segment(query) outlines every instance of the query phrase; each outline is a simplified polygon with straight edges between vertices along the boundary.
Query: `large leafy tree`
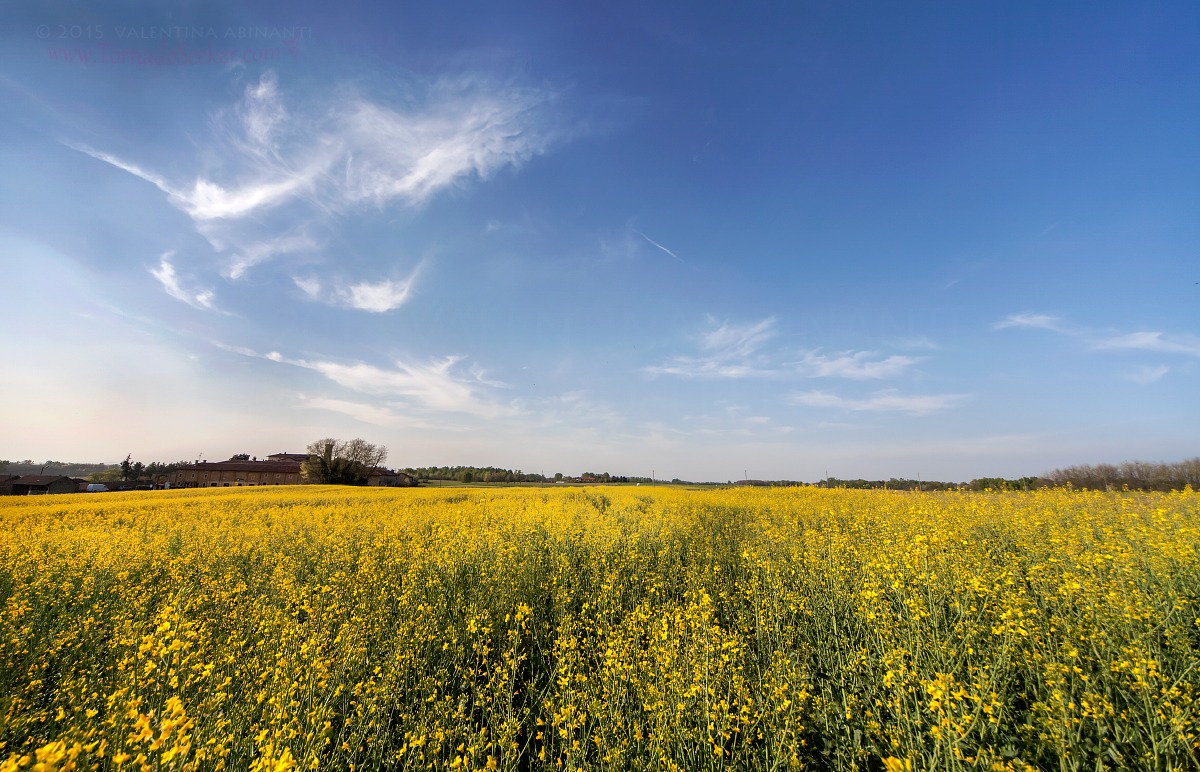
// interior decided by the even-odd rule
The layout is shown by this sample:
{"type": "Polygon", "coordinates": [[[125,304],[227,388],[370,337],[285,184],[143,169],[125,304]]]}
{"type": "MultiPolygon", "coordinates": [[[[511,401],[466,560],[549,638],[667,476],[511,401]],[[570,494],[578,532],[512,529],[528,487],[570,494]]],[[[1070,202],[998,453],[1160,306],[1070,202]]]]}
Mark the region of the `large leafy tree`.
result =
{"type": "Polygon", "coordinates": [[[358,438],[346,441],[330,438],[323,438],[312,443],[307,448],[308,458],[302,465],[302,472],[307,480],[317,483],[358,485],[365,484],[371,470],[382,465],[388,455],[386,446],[372,444],[358,438]]]}

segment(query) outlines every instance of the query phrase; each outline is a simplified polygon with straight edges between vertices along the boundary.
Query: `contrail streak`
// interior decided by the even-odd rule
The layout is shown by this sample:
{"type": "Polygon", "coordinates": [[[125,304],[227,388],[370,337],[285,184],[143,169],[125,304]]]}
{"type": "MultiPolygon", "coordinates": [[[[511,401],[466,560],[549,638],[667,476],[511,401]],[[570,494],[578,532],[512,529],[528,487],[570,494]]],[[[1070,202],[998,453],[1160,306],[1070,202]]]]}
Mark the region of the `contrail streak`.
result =
{"type": "Polygon", "coordinates": [[[688,263],[682,258],[681,258],[672,251],[666,247],[652,239],[642,232],[640,231],[634,231],[651,244],[685,265],[688,263]]]}

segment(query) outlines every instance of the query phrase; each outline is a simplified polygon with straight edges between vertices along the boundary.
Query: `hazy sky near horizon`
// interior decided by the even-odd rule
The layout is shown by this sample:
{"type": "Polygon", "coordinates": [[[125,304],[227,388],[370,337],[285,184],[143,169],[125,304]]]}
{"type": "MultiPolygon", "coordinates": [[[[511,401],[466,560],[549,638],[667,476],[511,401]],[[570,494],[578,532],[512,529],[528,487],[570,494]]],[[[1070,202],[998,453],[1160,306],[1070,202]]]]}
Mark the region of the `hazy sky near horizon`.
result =
{"type": "Polygon", "coordinates": [[[0,14],[0,263],[7,348],[0,374],[0,458],[145,461],[297,451],[319,436],[360,437],[389,446],[393,466],[472,464],[569,473],[596,471],[683,479],[1020,476],[1074,463],[1197,456],[1200,348],[1200,6],[1193,2],[691,3],[215,3],[6,3],[0,14]]]}

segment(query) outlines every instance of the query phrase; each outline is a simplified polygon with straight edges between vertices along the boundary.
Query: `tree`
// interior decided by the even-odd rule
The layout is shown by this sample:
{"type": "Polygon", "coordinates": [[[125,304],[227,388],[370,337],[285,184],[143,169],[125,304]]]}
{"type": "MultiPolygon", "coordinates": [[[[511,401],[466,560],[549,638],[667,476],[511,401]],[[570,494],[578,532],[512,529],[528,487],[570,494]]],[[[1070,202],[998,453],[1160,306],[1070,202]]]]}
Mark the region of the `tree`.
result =
{"type": "Polygon", "coordinates": [[[121,480],[125,481],[129,480],[133,470],[133,466],[131,462],[131,454],[127,454],[126,459],[122,462],[120,466],[121,480]]]}
{"type": "Polygon", "coordinates": [[[387,450],[385,446],[377,446],[358,438],[348,441],[343,441],[332,438],[323,438],[312,443],[307,447],[308,458],[302,465],[302,473],[308,481],[326,484],[341,484],[358,485],[365,484],[371,470],[381,465],[386,460],[387,450]]]}
{"type": "Polygon", "coordinates": [[[336,456],[349,460],[354,463],[360,464],[368,470],[379,467],[386,461],[388,453],[386,446],[380,445],[374,445],[361,439],[357,438],[335,447],[336,456]]]}
{"type": "Polygon", "coordinates": [[[250,454],[246,453],[239,453],[241,454],[236,454],[230,457],[230,461],[250,461],[250,454]]]}

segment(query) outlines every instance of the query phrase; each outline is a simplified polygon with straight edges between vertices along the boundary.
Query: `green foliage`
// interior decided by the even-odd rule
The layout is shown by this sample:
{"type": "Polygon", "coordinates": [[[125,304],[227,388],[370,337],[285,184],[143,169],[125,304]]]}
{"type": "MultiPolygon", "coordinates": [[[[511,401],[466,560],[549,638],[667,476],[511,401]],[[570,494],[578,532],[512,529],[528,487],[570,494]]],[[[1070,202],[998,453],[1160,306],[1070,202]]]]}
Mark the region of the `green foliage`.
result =
{"type": "Polygon", "coordinates": [[[332,438],[324,438],[311,443],[307,449],[310,457],[301,465],[302,474],[308,481],[321,484],[354,485],[365,485],[372,469],[377,469],[387,458],[387,447],[380,445],[376,446],[361,439],[343,441],[332,438]]]}

